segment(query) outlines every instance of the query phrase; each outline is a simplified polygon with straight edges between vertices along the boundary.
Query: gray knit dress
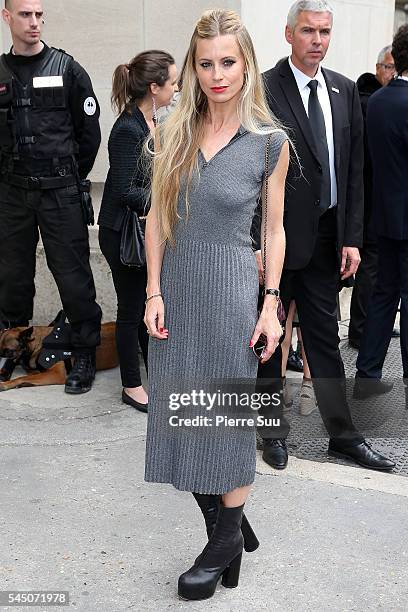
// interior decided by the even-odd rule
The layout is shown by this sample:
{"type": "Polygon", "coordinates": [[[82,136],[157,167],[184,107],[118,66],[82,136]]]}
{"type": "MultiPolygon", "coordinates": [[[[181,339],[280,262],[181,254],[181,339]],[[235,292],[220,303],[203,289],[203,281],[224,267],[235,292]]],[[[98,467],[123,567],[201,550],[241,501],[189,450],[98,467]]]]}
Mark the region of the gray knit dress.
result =
{"type": "MultiPolygon", "coordinates": [[[[166,245],[161,272],[161,287],[165,308],[165,326],[170,332],[167,340],[149,339],[149,405],[146,447],[145,481],[170,483],[180,490],[211,494],[223,494],[235,488],[253,483],[255,476],[256,454],[256,435],[254,427],[232,427],[208,425],[208,421],[214,413],[206,406],[186,402],[180,409],[170,403],[169,398],[180,398],[180,394],[207,388],[219,388],[223,380],[256,382],[258,362],[249,345],[257,319],[258,275],[256,262],[251,245],[250,228],[265,173],[265,149],[267,136],[250,133],[241,127],[231,141],[207,163],[199,151],[199,171],[190,188],[188,218],[185,211],[185,192],[181,189],[179,199],[179,212],[181,219],[176,226],[174,247],[166,245]],[[207,425],[179,426],[182,418],[208,416],[207,425]]],[[[268,175],[273,172],[287,135],[278,130],[271,139],[268,175]]]]}

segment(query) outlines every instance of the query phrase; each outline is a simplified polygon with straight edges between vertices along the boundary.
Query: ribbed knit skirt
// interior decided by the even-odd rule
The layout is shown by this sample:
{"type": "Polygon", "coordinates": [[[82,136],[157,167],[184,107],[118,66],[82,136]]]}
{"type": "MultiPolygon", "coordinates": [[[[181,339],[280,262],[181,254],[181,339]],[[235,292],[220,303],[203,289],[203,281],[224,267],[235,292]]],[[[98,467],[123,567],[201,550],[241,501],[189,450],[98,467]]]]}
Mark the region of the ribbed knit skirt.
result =
{"type": "Polygon", "coordinates": [[[258,274],[254,255],[250,247],[191,240],[180,240],[174,248],[166,246],[161,273],[161,286],[165,307],[165,326],[170,332],[167,340],[149,339],[149,406],[146,445],[145,480],[151,482],[170,483],[181,490],[212,494],[222,494],[239,487],[253,483],[255,477],[256,447],[255,427],[202,425],[188,426],[174,426],[180,419],[199,416],[211,418],[215,414],[206,407],[189,405],[177,407],[178,403],[170,400],[201,389],[216,388],[224,381],[247,381],[249,385],[255,383],[258,363],[249,345],[257,319],[258,274]]]}

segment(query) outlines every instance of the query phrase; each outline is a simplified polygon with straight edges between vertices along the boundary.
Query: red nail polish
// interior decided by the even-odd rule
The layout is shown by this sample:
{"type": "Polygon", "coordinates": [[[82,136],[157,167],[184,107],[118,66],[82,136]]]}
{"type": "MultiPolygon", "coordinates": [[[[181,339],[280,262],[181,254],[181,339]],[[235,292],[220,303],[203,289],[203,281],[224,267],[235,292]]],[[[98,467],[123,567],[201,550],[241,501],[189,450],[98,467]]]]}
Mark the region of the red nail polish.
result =
{"type": "Polygon", "coordinates": [[[165,328],[161,328],[159,329],[160,333],[163,333],[164,329],[165,328]]]}
{"type": "Polygon", "coordinates": [[[250,346],[249,344],[250,348],[252,348],[254,344],[252,340],[250,342],[250,346]]]}

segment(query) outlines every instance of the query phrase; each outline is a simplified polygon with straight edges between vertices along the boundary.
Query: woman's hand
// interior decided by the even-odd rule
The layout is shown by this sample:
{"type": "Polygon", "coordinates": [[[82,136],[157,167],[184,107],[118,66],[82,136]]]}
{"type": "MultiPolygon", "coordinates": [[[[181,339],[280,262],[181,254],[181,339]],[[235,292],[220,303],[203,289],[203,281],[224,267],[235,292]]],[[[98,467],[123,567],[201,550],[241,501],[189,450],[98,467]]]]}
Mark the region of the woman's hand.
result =
{"type": "Polygon", "coordinates": [[[262,353],[261,363],[268,361],[275,351],[283,334],[283,329],[278,319],[276,306],[271,308],[265,303],[255,328],[250,344],[251,349],[255,345],[262,333],[266,338],[266,346],[262,353]]]}
{"type": "Polygon", "coordinates": [[[164,304],[162,296],[155,296],[147,301],[146,306],[144,319],[149,335],[152,337],[163,340],[168,338],[168,330],[164,326],[164,304]]]}

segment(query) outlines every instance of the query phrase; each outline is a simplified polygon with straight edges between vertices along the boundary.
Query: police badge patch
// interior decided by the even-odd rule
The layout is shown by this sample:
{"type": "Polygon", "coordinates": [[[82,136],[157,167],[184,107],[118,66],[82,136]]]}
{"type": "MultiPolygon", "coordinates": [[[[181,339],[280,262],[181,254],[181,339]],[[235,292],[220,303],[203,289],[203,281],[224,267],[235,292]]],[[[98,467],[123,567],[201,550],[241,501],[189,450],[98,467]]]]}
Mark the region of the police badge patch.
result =
{"type": "Polygon", "coordinates": [[[96,112],[97,108],[96,101],[93,97],[89,97],[85,100],[84,105],[84,112],[89,116],[93,116],[96,112]]]}

